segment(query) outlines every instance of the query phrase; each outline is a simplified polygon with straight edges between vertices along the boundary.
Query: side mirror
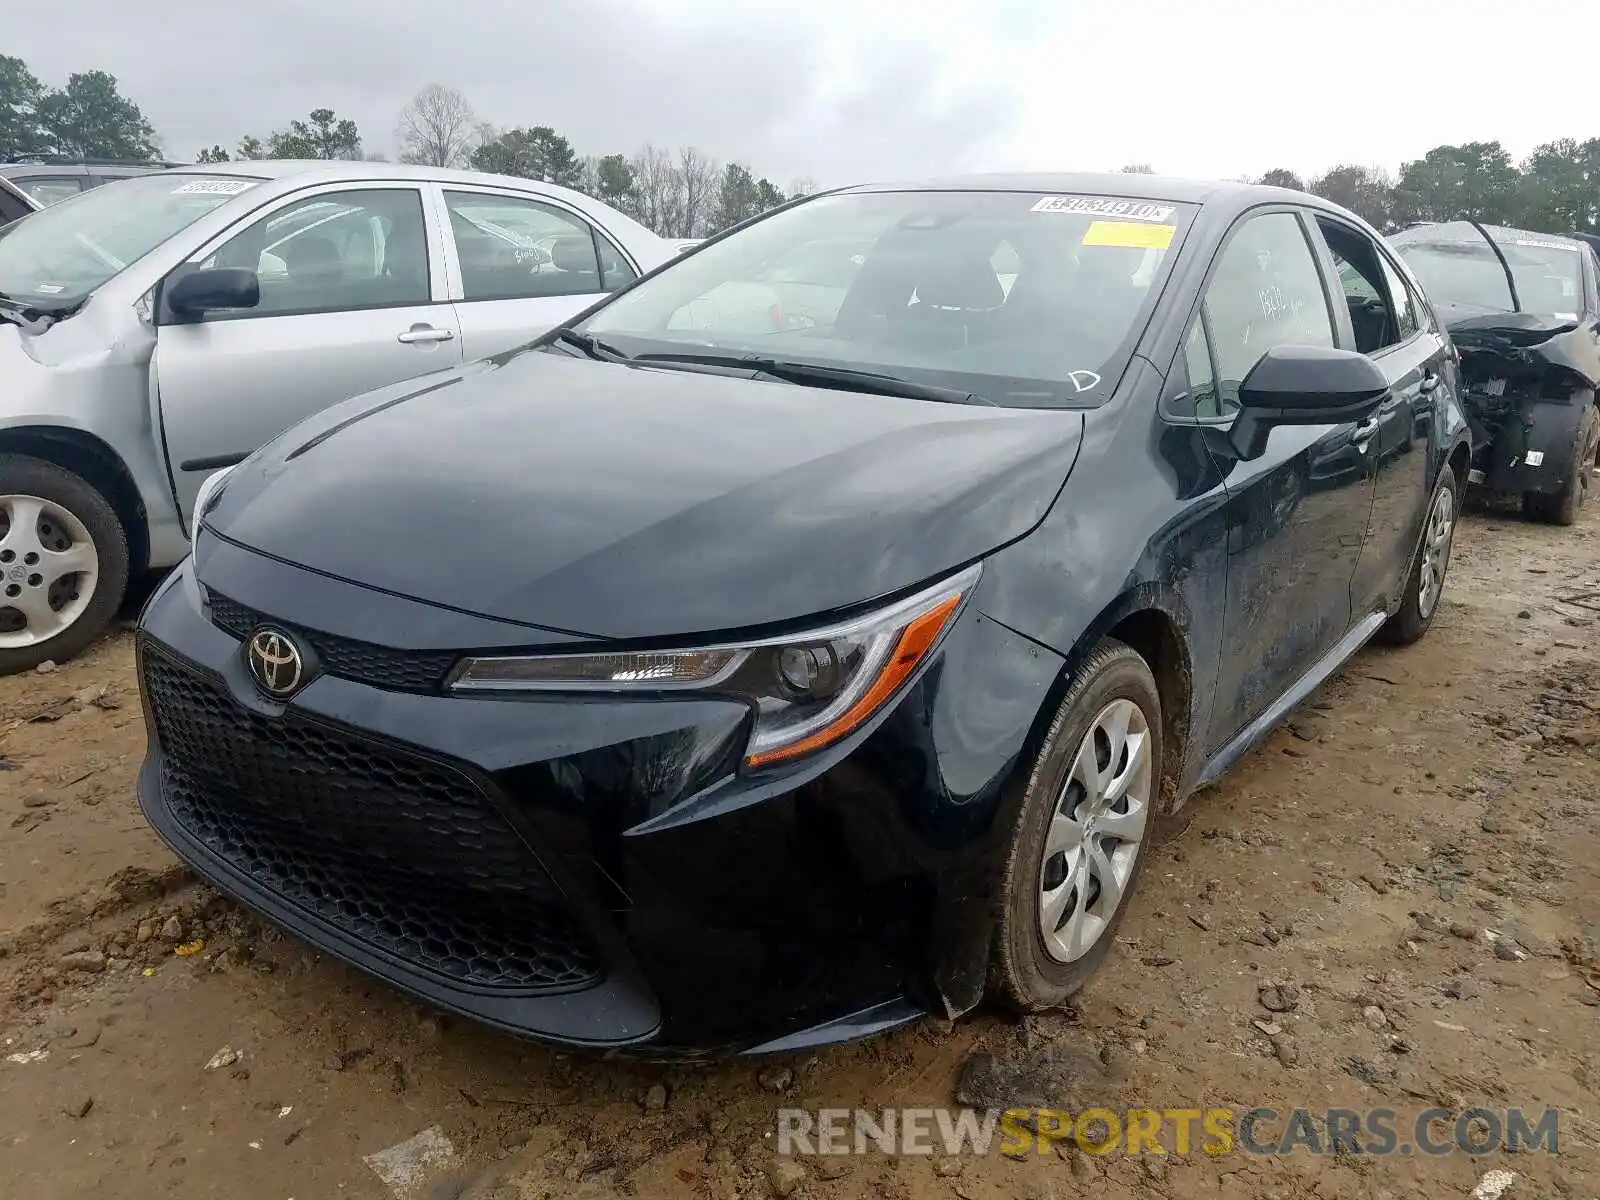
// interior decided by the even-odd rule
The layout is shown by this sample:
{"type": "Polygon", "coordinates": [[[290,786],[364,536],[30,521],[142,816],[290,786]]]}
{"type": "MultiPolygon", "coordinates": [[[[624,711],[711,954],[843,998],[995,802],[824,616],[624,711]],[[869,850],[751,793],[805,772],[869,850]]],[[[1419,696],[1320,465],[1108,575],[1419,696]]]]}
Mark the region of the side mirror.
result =
{"type": "Polygon", "coordinates": [[[1366,356],[1353,351],[1313,346],[1277,346],[1265,352],[1241,383],[1238,397],[1240,408],[1228,440],[1243,461],[1259,457],[1263,452],[1271,427],[1283,425],[1330,425],[1362,420],[1374,413],[1391,387],[1381,369],[1366,356]]]}
{"type": "Polygon", "coordinates": [[[165,302],[172,312],[181,316],[197,316],[215,310],[250,308],[257,306],[260,300],[260,282],[256,272],[240,268],[211,268],[192,271],[172,281],[165,291],[165,302]]]}

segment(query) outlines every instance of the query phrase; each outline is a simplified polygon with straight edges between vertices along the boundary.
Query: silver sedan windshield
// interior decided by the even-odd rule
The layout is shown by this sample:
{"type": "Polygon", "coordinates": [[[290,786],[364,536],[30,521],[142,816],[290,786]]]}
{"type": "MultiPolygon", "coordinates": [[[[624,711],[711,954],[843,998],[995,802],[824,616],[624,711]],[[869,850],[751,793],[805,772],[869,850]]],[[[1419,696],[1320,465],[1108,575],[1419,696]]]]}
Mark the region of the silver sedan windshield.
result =
{"type": "Polygon", "coordinates": [[[252,179],[184,173],[147,175],[114,181],[44,209],[0,232],[0,296],[42,307],[70,306],[189,225],[258,182],[252,179]]]}

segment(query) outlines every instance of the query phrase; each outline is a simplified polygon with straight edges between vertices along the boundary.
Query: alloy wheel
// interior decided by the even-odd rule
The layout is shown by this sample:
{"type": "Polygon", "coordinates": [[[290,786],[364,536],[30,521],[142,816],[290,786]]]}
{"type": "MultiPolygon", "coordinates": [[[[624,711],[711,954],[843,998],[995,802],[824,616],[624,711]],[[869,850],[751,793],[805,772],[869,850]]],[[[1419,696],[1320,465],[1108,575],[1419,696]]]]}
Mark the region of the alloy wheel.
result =
{"type": "Polygon", "coordinates": [[[93,597],[100,570],[99,554],[84,522],[59,504],[32,495],[0,495],[0,649],[18,649],[35,645],[68,629],[83,613],[93,597]]]}
{"type": "Polygon", "coordinates": [[[1422,560],[1418,586],[1418,613],[1425,622],[1430,617],[1442,592],[1443,584],[1449,561],[1455,523],[1454,497],[1449,487],[1440,487],[1430,508],[1422,550],[1422,560]]]}
{"type": "Polygon", "coordinates": [[[1039,930],[1049,955],[1058,962],[1071,963],[1085,956],[1106,932],[1125,895],[1144,842],[1153,791],[1149,723],[1144,711],[1130,699],[1117,699],[1099,712],[1077,749],[1068,778],[1058,798],[1045,841],[1040,873],[1039,930]]]}

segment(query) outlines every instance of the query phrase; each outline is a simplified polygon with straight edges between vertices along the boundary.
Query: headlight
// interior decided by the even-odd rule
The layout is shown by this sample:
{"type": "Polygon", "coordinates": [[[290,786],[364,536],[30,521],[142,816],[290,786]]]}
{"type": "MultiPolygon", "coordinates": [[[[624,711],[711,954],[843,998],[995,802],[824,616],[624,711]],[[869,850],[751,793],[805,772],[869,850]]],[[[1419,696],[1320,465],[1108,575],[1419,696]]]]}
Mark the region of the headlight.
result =
{"type": "Polygon", "coordinates": [[[192,535],[198,531],[203,517],[220,494],[227,478],[238,467],[230,466],[217,471],[207,476],[198,489],[193,513],[189,522],[192,535]]]}
{"type": "Polygon", "coordinates": [[[645,693],[699,692],[737,696],[754,706],[756,718],[744,760],[747,767],[762,767],[797,758],[832,744],[861,726],[900,690],[955,620],[979,575],[976,565],[931,588],[862,617],[805,633],[745,643],[675,650],[574,653],[468,659],[459,668],[451,686],[459,691],[509,691],[645,693]]]}

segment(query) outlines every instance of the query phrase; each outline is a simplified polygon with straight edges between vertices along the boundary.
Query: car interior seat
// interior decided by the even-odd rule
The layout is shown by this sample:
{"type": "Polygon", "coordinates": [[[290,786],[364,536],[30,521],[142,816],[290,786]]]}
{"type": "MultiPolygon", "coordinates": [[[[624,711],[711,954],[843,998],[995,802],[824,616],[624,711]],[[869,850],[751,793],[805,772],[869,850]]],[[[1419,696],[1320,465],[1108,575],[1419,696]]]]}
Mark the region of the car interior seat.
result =
{"type": "Polygon", "coordinates": [[[344,270],[338,248],[330,238],[316,233],[307,233],[290,239],[279,247],[278,254],[287,272],[286,308],[336,308],[344,306],[344,270]]]}
{"type": "Polygon", "coordinates": [[[421,303],[429,299],[429,268],[427,254],[427,242],[422,214],[409,208],[402,212],[388,216],[385,221],[383,259],[379,288],[388,302],[398,303],[409,301],[421,303]]]}
{"type": "Polygon", "coordinates": [[[558,237],[550,247],[552,266],[562,274],[548,276],[552,282],[559,285],[559,294],[576,294],[597,293],[602,290],[599,269],[593,241],[588,235],[574,234],[558,237]]]}

